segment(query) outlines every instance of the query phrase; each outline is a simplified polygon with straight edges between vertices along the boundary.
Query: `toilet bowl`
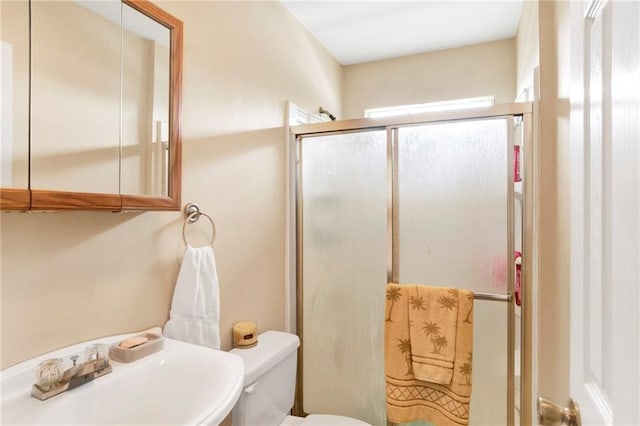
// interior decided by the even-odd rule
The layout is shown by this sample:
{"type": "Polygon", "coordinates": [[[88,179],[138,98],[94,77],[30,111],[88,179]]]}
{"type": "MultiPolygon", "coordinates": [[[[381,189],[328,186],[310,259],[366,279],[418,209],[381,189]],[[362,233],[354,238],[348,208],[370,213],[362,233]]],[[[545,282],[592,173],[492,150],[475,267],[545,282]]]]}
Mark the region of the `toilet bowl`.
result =
{"type": "Polygon", "coordinates": [[[234,426],[365,426],[370,424],[353,418],[332,415],[314,414],[303,418],[288,415],[293,406],[295,390],[297,362],[297,350],[300,344],[299,338],[295,335],[288,333],[273,331],[268,331],[259,335],[257,345],[248,349],[234,349],[230,351],[243,359],[245,371],[244,386],[242,393],[232,412],[234,426]]]}

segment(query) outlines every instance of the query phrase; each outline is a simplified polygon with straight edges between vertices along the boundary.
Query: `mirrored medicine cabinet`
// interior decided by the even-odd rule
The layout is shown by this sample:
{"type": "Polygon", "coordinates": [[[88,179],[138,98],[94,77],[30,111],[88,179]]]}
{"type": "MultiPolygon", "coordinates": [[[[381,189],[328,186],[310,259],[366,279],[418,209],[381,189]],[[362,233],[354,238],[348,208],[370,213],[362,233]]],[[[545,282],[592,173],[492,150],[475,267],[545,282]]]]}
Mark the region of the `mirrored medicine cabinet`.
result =
{"type": "Polygon", "coordinates": [[[182,22],[146,0],[67,0],[61,1],[23,0],[0,3],[2,64],[1,76],[2,120],[0,147],[0,196],[3,210],[179,210],[181,182],[181,145],[180,124],[182,49],[182,22]]]}

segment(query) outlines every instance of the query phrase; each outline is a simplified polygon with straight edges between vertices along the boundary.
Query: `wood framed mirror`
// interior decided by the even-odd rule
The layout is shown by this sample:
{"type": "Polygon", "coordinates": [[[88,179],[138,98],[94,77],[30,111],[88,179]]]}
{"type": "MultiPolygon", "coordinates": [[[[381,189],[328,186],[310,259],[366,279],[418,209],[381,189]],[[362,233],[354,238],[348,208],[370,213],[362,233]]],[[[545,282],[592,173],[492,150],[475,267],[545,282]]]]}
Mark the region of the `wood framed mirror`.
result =
{"type": "Polygon", "coordinates": [[[22,27],[28,33],[28,90],[20,96],[28,98],[28,189],[2,188],[2,209],[63,210],[179,210],[181,193],[181,132],[182,22],[146,0],[112,0],[100,1],[75,0],[55,2],[16,2],[28,6],[28,19],[22,27]]]}
{"type": "MultiPolygon", "coordinates": [[[[181,130],[180,126],[183,35],[182,22],[146,0],[123,0],[123,52],[124,64],[128,63],[129,51],[135,52],[130,56],[139,57],[136,50],[132,45],[137,42],[146,45],[147,63],[150,69],[145,73],[137,73],[138,69],[133,70],[131,80],[125,66],[123,73],[123,117],[128,110],[124,101],[130,91],[138,87],[137,75],[147,75],[146,82],[149,89],[145,106],[146,112],[148,134],[142,138],[134,134],[127,138],[123,130],[121,149],[121,189],[123,209],[179,210],[181,206],[181,130]],[[133,146],[134,154],[129,157],[129,151],[133,146]]],[[[139,109],[140,104],[134,102],[127,106],[139,109]]],[[[123,118],[123,126],[127,122],[123,118]]]]}

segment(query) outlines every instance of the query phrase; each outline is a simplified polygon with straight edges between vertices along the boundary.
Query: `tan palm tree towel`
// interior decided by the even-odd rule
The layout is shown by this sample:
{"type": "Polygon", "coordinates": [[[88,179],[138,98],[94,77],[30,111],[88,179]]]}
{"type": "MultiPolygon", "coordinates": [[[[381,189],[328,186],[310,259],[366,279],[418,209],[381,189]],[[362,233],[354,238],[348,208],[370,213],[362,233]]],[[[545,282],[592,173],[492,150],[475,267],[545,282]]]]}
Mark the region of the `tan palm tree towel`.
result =
{"type": "MultiPolygon", "coordinates": [[[[419,419],[429,421],[437,425],[467,425],[469,420],[469,406],[471,391],[471,365],[473,330],[472,326],[473,310],[473,293],[465,290],[458,290],[445,293],[446,297],[453,299],[457,308],[456,321],[456,333],[450,337],[434,327],[425,327],[426,323],[435,322],[427,317],[421,318],[418,313],[426,314],[427,308],[424,294],[421,305],[420,298],[421,293],[416,285],[400,285],[389,282],[386,293],[385,343],[385,368],[387,415],[390,422],[403,423],[419,419]],[[440,384],[419,380],[413,372],[418,364],[412,361],[412,342],[411,333],[422,332],[430,344],[432,352],[444,349],[443,340],[435,337],[447,337],[447,347],[451,338],[455,345],[452,373],[452,377],[449,384],[440,384]]],[[[445,306],[451,306],[451,301],[442,299],[445,306]]],[[[435,299],[438,306],[439,295],[435,299]]]]}
{"type": "Polygon", "coordinates": [[[447,385],[451,384],[453,373],[453,367],[456,350],[456,339],[458,311],[458,290],[454,289],[416,285],[410,290],[409,303],[409,324],[414,326],[409,328],[412,352],[412,359],[414,375],[416,379],[433,383],[447,385]]]}

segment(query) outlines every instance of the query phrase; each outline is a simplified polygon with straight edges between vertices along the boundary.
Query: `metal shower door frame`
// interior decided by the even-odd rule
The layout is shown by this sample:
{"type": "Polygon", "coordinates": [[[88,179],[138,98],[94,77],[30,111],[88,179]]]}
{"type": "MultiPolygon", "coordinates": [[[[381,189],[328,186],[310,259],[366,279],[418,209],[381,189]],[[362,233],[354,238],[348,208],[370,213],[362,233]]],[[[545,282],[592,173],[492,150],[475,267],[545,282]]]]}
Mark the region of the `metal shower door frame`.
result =
{"type": "MultiPolygon", "coordinates": [[[[532,366],[531,353],[532,287],[533,235],[532,201],[533,197],[533,150],[532,119],[533,107],[531,103],[498,104],[487,108],[430,113],[400,117],[343,120],[295,126],[290,128],[290,141],[294,142],[295,162],[295,228],[296,330],[301,342],[298,354],[298,371],[294,415],[307,416],[303,409],[303,317],[303,250],[302,173],[301,142],[305,137],[377,130],[387,130],[387,281],[397,281],[399,253],[398,246],[399,215],[398,206],[398,128],[432,124],[502,118],[506,120],[508,128],[507,139],[507,259],[513,259],[515,235],[514,224],[514,179],[513,156],[515,118],[520,117],[519,124],[523,126],[523,153],[522,172],[524,184],[522,190],[522,273],[520,406],[521,420],[531,418],[532,366]]],[[[507,320],[507,426],[515,425],[515,310],[514,297],[515,269],[512,263],[508,263],[506,300],[508,304],[507,320]]]]}

